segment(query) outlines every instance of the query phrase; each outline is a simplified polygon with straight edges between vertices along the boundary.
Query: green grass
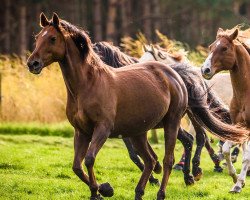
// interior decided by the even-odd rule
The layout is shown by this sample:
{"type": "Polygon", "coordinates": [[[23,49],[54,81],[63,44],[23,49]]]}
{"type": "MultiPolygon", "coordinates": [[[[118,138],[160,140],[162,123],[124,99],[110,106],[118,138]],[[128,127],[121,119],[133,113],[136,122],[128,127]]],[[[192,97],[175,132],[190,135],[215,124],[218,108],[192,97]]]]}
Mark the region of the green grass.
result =
{"type": "Polygon", "coordinates": [[[12,123],[14,122],[8,123],[0,123],[0,132],[1,134],[16,135],[23,135],[23,134],[27,135],[31,135],[50,136],[57,136],[68,137],[72,137],[74,132],[72,127],[69,123],[65,121],[66,122],[54,123],[56,124],[36,123],[12,123]]]}
{"type": "MultiPolygon", "coordinates": [[[[84,199],[88,199],[90,193],[87,186],[80,181],[72,172],[73,150],[73,138],[68,138],[52,136],[22,135],[17,135],[0,135],[0,199],[84,199]]],[[[134,198],[134,189],[140,176],[140,172],[130,160],[122,140],[114,139],[108,141],[98,155],[95,165],[95,171],[98,182],[109,182],[114,187],[115,193],[113,197],[104,199],[117,200],[130,200],[134,198]]],[[[220,174],[213,172],[213,164],[209,158],[207,152],[203,151],[201,165],[204,171],[204,177],[192,187],[186,187],[183,180],[182,172],[172,171],[167,189],[167,199],[225,199],[249,199],[250,193],[248,179],[246,186],[241,194],[235,195],[227,193],[233,184],[231,179],[227,174],[226,170],[220,174]]],[[[158,187],[152,186],[148,184],[145,191],[144,200],[151,200],[155,199],[157,193],[158,187]]],[[[163,156],[164,147],[161,139],[161,143],[153,146],[162,161],[163,156]]],[[[182,149],[181,145],[177,142],[176,151],[176,159],[179,159],[182,149]]],[[[241,169],[239,161],[236,166],[237,170],[241,169]]],[[[161,174],[156,176],[160,178],[161,174]]]]}

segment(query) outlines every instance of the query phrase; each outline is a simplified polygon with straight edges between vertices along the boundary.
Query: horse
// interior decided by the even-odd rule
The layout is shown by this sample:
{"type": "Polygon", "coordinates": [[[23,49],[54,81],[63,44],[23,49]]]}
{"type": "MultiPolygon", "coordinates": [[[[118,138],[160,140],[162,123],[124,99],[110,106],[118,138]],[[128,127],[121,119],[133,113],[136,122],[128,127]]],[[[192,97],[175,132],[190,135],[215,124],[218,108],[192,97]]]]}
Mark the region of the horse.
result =
{"type": "MultiPolygon", "coordinates": [[[[239,124],[249,129],[250,127],[250,105],[249,101],[250,89],[250,83],[249,78],[250,72],[249,68],[250,64],[250,55],[249,57],[250,49],[250,29],[243,31],[238,29],[238,26],[230,30],[224,30],[220,27],[217,32],[216,39],[209,47],[210,53],[203,64],[201,71],[204,78],[209,80],[213,78],[214,75],[223,70],[228,70],[230,74],[232,85],[233,91],[233,95],[230,106],[230,113],[233,124],[239,124]]],[[[225,142],[223,146],[223,153],[225,158],[227,162],[229,174],[233,179],[234,183],[235,183],[230,192],[235,193],[240,193],[245,184],[245,180],[248,168],[250,165],[250,144],[247,139],[242,145],[243,153],[242,169],[239,176],[237,176],[236,171],[231,161],[230,154],[230,149],[233,145],[233,143],[229,141],[225,142]]]]}
{"type": "MultiPolygon", "coordinates": [[[[179,75],[183,78],[184,82],[186,82],[190,79],[195,83],[193,88],[191,92],[195,95],[195,90],[199,90],[207,97],[207,101],[208,105],[211,105],[211,110],[216,112],[219,116],[225,122],[230,123],[230,116],[229,112],[227,108],[221,100],[217,96],[209,86],[204,82],[202,77],[200,73],[200,70],[196,67],[191,66],[190,61],[186,58],[185,54],[176,52],[175,53],[171,53],[161,48],[156,48],[152,45],[148,46],[149,45],[143,45],[144,53],[140,59],[139,58],[140,62],[152,60],[156,60],[162,62],[166,64],[170,64],[176,70],[176,64],[181,64],[189,65],[187,71],[178,70],[179,75]]],[[[199,180],[202,174],[202,169],[199,167],[200,163],[200,157],[202,149],[205,146],[211,158],[215,165],[213,170],[221,173],[223,169],[220,166],[220,160],[210,144],[209,140],[205,131],[202,124],[197,123],[192,116],[190,118],[194,127],[196,132],[196,136],[197,146],[194,156],[192,160],[193,166],[192,172],[195,178],[195,180],[199,180]]]]}
{"type": "MultiPolygon", "coordinates": [[[[93,45],[93,47],[94,51],[99,55],[103,62],[115,68],[117,68],[125,66],[131,64],[138,63],[139,61],[138,59],[127,55],[125,53],[121,52],[119,48],[114,46],[107,42],[98,42],[93,45]]],[[[200,171],[197,171],[195,178],[190,174],[190,163],[193,141],[193,136],[186,131],[182,128],[180,128],[178,132],[178,134],[177,139],[180,140],[184,147],[185,151],[183,158],[183,167],[184,181],[186,185],[190,185],[194,184],[194,180],[196,179],[197,180],[199,175],[201,175],[200,171]]],[[[141,171],[143,170],[144,166],[139,157],[139,156],[136,151],[131,144],[129,138],[123,138],[123,140],[128,150],[131,159],[138,167],[141,171]]],[[[158,184],[158,180],[153,177],[153,175],[151,175],[149,180],[151,183],[158,184]]],[[[156,167],[156,172],[160,170],[158,170],[161,167],[159,163],[158,164],[159,167],[156,167]]]]}
{"type": "MultiPolygon", "coordinates": [[[[108,183],[99,185],[96,180],[93,169],[96,157],[106,140],[109,138],[129,137],[133,145],[137,150],[144,162],[145,166],[140,179],[135,190],[135,199],[142,199],[147,181],[156,163],[148,144],[146,133],[149,129],[156,127],[163,127],[165,139],[165,153],[163,165],[163,176],[160,188],[157,195],[157,199],[164,199],[166,187],[171,171],[174,158],[173,152],[181,119],[187,107],[187,89],[178,74],[166,65],[156,62],[140,63],[120,68],[112,68],[102,62],[98,55],[94,52],[90,38],[85,31],[80,29],[66,21],[62,20],[54,13],[50,22],[43,13],[40,16],[40,24],[43,28],[36,37],[36,45],[35,49],[27,60],[27,65],[31,73],[36,74],[40,74],[43,68],[54,62],[58,62],[62,72],[67,91],[67,105],[66,112],[68,120],[75,129],[74,142],[75,154],[73,166],[73,170],[80,179],[89,186],[91,194],[90,199],[104,199],[100,196],[113,196],[113,189],[108,183]],[[85,164],[88,172],[88,177],[83,170],[81,164],[84,159],[85,164]]],[[[239,137],[244,138],[244,132],[240,132],[239,137]]],[[[228,134],[226,138],[232,138],[228,134]]]]}
{"type": "MultiPolygon", "coordinates": [[[[108,65],[115,68],[119,68],[130,64],[139,63],[138,59],[127,55],[125,53],[121,52],[119,48],[114,46],[107,42],[98,42],[92,45],[95,52],[99,55],[103,62],[108,65]]],[[[184,147],[186,152],[183,157],[184,163],[183,171],[184,175],[184,181],[186,185],[190,185],[194,184],[194,178],[190,173],[190,161],[192,149],[193,140],[193,136],[184,130],[185,129],[180,128],[178,132],[178,134],[177,139],[180,140],[184,147]]],[[[141,161],[136,149],[133,148],[133,146],[130,141],[129,138],[122,138],[128,150],[130,158],[138,167],[142,172],[144,168],[144,167],[143,163],[141,161]]],[[[155,177],[151,174],[149,181],[151,184],[155,184],[158,185],[159,183],[158,179],[154,178],[155,177]]],[[[161,170],[161,166],[159,162],[157,161],[157,164],[154,170],[158,174],[161,170]]],[[[155,155],[156,159],[157,159],[157,155],[155,155]]]]}
{"type": "MultiPolygon", "coordinates": [[[[29,71],[34,74],[40,74],[44,68],[54,62],[58,62],[63,75],[65,84],[67,91],[67,105],[66,112],[68,120],[75,129],[74,142],[75,153],[73,165],[73,171],[84,183],[88,185],[91,192],[91,199],[102,199],[101,195],[104,196],[113,196],[113,189],[108,183],[99,185],[96,180],[93,168],[97,154],[107,139],[114,137],[130,137],[130,140],[138,151],[144,162],[145,166],[143,172],[135,190],[135,199],[142,199],[147,181],[156,163],[147,141],[146,131],[155,127],[163,127],[165,140],[165,152],[163,164],[163,176],[160,188],[157,194],[157,200],[164,199],[166,187],[171,171],[174,159],[174,148],[181,119],[187,107],[188,101],[187,89],[184,83],[180,77],[176,72],[166,65],[158,62],[148,62],[135,64],[116,69],[104,64],[98,56],[93,50],[91,41],[86,32],[67,22],[61,19],[54,13],[50,22],[43,13],[40,16],[40,24],[42,29],[36,37],[36,47],[28,59],[27,64],[29,71]],[[81,164],[84,160],[88,172],[88,176],[84,173],[81,164]]],[[[248,136],[248,131],[231,126],[225,125],[227,132],[223,132],[219,137],[236,142],[240,142],[248,136]]]]}

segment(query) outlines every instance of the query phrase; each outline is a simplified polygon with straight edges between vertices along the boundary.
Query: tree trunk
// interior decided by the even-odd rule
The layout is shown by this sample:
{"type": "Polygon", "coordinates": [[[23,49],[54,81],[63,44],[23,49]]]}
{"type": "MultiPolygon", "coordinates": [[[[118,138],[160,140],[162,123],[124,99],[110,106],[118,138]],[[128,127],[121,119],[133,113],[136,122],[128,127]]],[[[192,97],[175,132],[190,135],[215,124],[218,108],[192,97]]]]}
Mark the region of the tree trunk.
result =
{"type": "Polygon", "coordinates": [[[161,15],[160,2],[159,0],[152,0],[153,14],[153,20],[152,18],[154,30],[160,30],[161,26],[161,17],[160,19],[161,15]]]}
{"type": "Polygon", "coordinates": [[[94,34],[95,42],[101,41],[103,39],[102,30],[102,19],[101,0],[94,0],[93,10],[94,20],[93,18],[94,22],[94,34]]]}
{"type": "Polygon", "coordinates": [[[131,1],[129,0],[122,0],[121,4],[120,2],[121,10],[121,16],[122,30],[123,36],[128,36],[130,34],[129,29],[130,31],[129,24],[131,20],[131,1]]]}
{"type": "Polygon", "coordinates": [[[110,41],[115,42],[115,32],[116,34],[115,26],[116,14],[117,0],[109,0],[108,3],[108,10],[107,25],[106,30],[107,40],[110,41]]]}
{"type": "Polygon", "coordinates": [[[21,7],[20,5],[20,54],[22,59],[25,60],[26,58],[27,45],[26,34],[26,6],[22,5],[21,7]]]}
{"type": "Polygon", "coordinates": [[[9,54],[10,52],[10,45],[11,29],[10,30],[11,19],[10,12],[11,0],[5,0],[6,5],[4,6],[6,6],[5,11],[5,38],[4,43],[5,53],[9,54]]]}
{"type": "Polygon", "coordinates": [[[149,41],[150,39],[151,41],[152,32],[150,13],[152,12],[150,11],[151,5],[151,0],[143,0],[142,6],[143,12],[142,11],[143,25],[142,23],[143,27],[144,33],[149,41]]]}

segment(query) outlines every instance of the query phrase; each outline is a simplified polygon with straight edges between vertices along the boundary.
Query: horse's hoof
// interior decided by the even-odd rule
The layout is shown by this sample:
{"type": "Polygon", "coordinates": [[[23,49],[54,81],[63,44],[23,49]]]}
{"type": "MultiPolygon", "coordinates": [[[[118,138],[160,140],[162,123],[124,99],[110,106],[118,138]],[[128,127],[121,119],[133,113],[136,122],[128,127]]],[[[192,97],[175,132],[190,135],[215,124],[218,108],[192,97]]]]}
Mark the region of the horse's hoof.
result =
{"type": "Polygon", "coordinates": [[[203,173],[201,168],[198,167],[196,170],[193,170],[193,174],[194,178],[195,181],[199,181],[202,177],[203,173]]]}
{"type": "Polygon", "coordinates": [[[185,184],[188,186],[194,185],[195,181],[194,177],[191,175],[187,175],[189,176],[184,177],[185,184]]]}
{"type": "Polygon", "coordinates": [[[158,160],[155,166],[153,171],[157,174],[160,174],[162,171],[162,167],[159,161],[158,160]]]}
{"type": "Polygon", "coordinates": [[[233,187],[230,191],[230,193],[240,193],[242,189],[241,187],[237,186],[233,187]]]}
{"type": "Polygon", "coordinates": [[[174,165],[173,169],[178,171],[182,171],[183,169],[183,165],[177,164],[175,165],[174,165]]]}
{"type": "Polygon", "coordinates": [[[214,168],[214,172],[222,173],[223,172],[223,168],[219,166],[215,166],[214,168]]]}
{"type": "Polygon", "coordinates": [[[90,199],[91,200],[104,200],[101,196],[100,194],[99,194],[95,196],[91,196],[90,199]]]}
{"type": "Polygon", "coordinates": [[[100,184],[99,188],[98,190],[101,195],[105,197],[112,197],[114,195],[114,191],[111,185],[107,182],[107,183],[100,184]]]}
{"type": "Polygon", "coordinates": [[[157,200],[164,200],[165,198],[165,193],[161,191],[158,191],[157,196],[157,200]]]}
{"type": "Polygon", "coordinates": [[[149,181],[151,185],[161,186],[160,185],[160,181],[157,179],[153,177],[148,179],[150,180],[149,181]]]}

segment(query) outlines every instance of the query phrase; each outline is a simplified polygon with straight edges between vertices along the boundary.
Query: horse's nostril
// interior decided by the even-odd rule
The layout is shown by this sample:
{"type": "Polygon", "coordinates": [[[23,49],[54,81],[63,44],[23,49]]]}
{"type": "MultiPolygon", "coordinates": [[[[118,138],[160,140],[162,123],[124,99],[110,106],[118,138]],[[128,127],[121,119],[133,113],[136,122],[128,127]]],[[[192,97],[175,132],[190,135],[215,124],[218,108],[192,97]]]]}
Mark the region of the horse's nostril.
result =
{"type": "Polygon", "coordinates": [[[204,71],[204,74],[210,74],[211,71],[210,68],[206,68],[204,71]]]}
{"type": "Polygon", "coordinates": [[[39,66],[39,62],[37,61],[33,61],[33,65],[34,67],[38,67],[39,66]]]}

